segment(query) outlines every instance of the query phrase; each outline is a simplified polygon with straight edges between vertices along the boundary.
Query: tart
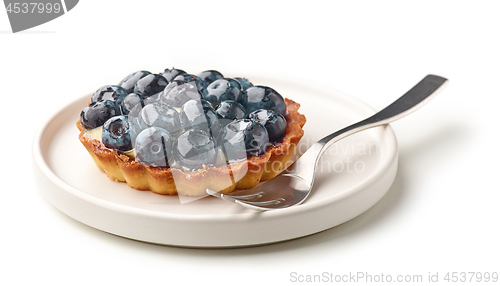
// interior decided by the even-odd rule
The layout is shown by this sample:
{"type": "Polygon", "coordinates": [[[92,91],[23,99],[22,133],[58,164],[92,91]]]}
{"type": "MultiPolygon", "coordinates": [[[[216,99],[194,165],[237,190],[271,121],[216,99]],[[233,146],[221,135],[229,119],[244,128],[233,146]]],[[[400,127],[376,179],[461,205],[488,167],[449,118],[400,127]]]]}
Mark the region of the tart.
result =
{"type": "Polygon", "coordinates": [[[304,133],[302,128],[306,121],[305,116],[298,112],[300,105],[292,100],[284,98],[271,87],[255,86],[243,78],[225,78],[217,71],[206,71],[195,76],[178,69],[167,69],[163,73],[157,74],[141,71],[130,74],[117,85],[105,86],[97,90],[92,96],[88,105],[82,109],[77,126],[80,131],[79,138],[99,169],[106,173],[108,177],[116,181],[125,182],[131,187],[138,190],[149,190],[157,194],[170,195],[203,196],[207,188],[226,194],[238,189],[252,188],[262,181],[268,180],[278,175],[290,161],[296,147],[304,133]]]}

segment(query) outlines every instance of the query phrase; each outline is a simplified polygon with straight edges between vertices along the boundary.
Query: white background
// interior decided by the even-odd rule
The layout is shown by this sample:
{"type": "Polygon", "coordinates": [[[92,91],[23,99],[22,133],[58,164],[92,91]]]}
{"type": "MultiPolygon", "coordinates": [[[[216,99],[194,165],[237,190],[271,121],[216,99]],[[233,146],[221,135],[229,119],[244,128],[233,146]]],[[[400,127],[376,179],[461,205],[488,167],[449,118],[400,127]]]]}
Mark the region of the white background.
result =
{"type": "Polygon", "coordinates": [[[0,214],[1,285],[145,285],[178,285],[182,282],[213,283],[220,285],[292,285],[290,272],[306,275],[327,273],[344,274],[364,272],[374,275],[423,275],[425,282],[429,274],[465,271],[500,272],[499,191],[498,106],[500,102],[500,3],[493,1],[313,1],[251,1],[244,3],[233,1],[108,1],[86,0],[62,17],[24,32],[12,35],[6,12],[0,12],[0,78],[2,101],[0,112],[2,160],[0,214]],[[315,235],[279,244],[244,249],[222,250],[183,249],[146,244],[110,235],[88,227],[66,216],[53,207],[40,195],[32,175],[31,148],[33,137],[42,119],[83,95],[138,69],[157,71],[174,66],[191,71],[211,69],[239,71],[250,74],[262,72],[341,91],[380,109],[406,91],[429,72],[450,78],[450,84],[439,96],[415,114],[392,124],[399,141],[399,169],[395,182],[384,198],[364,214],[342,225],[315,235]]]}

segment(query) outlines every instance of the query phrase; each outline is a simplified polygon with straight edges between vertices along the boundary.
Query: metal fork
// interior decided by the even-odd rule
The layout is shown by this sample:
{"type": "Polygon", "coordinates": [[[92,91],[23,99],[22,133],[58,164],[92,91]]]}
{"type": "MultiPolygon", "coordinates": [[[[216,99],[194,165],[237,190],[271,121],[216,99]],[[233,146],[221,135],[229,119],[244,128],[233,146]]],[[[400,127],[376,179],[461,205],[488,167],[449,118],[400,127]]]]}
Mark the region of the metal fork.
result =
{"type": "Polygon", "coordinates": [[[278,176],[253,188],[234,192],[229,195],[219,193],[209,189],[205,191],[210,195],[215,196],[254,210],[263,211],[280,209],[298,205],[305,201],[311,192],[314,181],[316,169],[319,159],[322,155],[331,145],[339,140],[363,130],[390,123],[405,116],[421,107],[441,91],[447,85],[448,79],[434,75],[428,75],[401,97],[381,111],[366,119],[346,127],[323,138],[313,145],[296,161],[278,176]]]}

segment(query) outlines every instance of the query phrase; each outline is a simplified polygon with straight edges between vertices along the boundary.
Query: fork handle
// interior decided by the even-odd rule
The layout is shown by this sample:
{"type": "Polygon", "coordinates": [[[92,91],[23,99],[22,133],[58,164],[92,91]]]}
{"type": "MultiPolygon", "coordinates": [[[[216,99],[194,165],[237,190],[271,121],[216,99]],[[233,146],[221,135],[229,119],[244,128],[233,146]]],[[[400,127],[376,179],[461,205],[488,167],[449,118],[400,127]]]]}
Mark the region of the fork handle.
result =
{"type": "Polygon", "coordinates": [[[448,82],[446,78],[434,75],[427,75],[411,89],[398,99],[388,106],[374,115],[331,134],[323,138],[309,148],[287,171],[292,174],[299,176],[313,183],[316,166],[321,156],[331,145],[339,140],[363,130],[390,123],[407,115],[418,109],[434,97],[445,87],[448,82]],[[315,160],[314,168],[310,168],[311,164],[311,160],[315,160]],[[310,166],[302,168],[299,166],[310,166]]]}

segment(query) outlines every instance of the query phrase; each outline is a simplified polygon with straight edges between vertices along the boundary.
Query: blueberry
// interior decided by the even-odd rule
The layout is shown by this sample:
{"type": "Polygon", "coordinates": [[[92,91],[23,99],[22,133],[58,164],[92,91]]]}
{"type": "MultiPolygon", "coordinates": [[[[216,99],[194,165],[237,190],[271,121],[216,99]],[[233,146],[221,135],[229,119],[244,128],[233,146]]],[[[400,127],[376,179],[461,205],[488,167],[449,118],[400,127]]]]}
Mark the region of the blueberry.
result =
{"type": "Polygon", "coordinates": [[[127,115],[128,115],[131,110],[137,105],[142,102],[144,98],[139,95],[134,93],[131,93],[127,95],[121,104],[120,107],[122,114],[127,115]]]}
{"type": "Polygon", "coordinates": [[[165,71],[160,74],[167,79],[170,83],[177,75],[184,74],[186,74],[187,73],[183,70],[173,68],[171,69],[165,69],[165,71]]]}
{"type": "Polygon", "coordinates": [[[198,75],[199,78],[207,83],[207,85],[215,81],[215,80],[223,78],[223,75],[219,72],[215,70],[208,70],[200,73],[198,75]]]}
{"type": "Polygon", "coordinates": [[[158,102],[159,103],[150,103],[143,107],[139,114],[138,118],[138,122],[141,129],[145,129],[151,127],[159,127],[164,129],[170,133],[174,138],[180,132],[182,128],[179,113],[172,107],[166,104],[158,102]]]}
{"type": "Polygon", "coordinates": [[[215,164],[217,156],[217,151],[215,142],[208,132],[201,130],[191,129],[184,132],[174,141],[173,148],[174,159],[186,170],[189,171],[194,169],[198,169],[215,164]]]}
{"type": "Polygon", "coordinates": [[[239,119],[241,120],[236,120],[226,125],[221,132],[219,139],[219,144],[220,144],[228,162],[241,161],[247,158],[247,156],[259,155],[263,154],[266,150],[269,139],[266,128],[261,124],[249,119],[239,119]]]}
{"type": "Polygon", "coordinates": [[[106,147],[120,151],[127,151],[132,149],[132,145],[128,120],[127,116],[119,115],[120,116],[115,116],[109,119],[104,123],[102,133],[102,142],[106,147]]]}
{"type": "Polygon", "coordinates": [[[243,119],[246,115],[246,113],[244,107],[239,103],[233,100],[227,100],[221,102],[216,109],[215,112],[217,115],[222,126],[224,126],[234,120],[243,119]]]}
{"type": "Polygon", "coordinates": [[[205,89],[207,85],[205,81],[202,80],[197,76],[190,74],[181,74],[172,79],[175,81],[181,81],[185,83],[195,83],[197,88],[200,92],[201,93],[205,89]]]}
{"type": "Polygon", "coordinates": [[[163,91],[169,82],[161,75],[157,74],[149,74],[139,80],[136,84],[134,88],[134,93],[138,94],[145,97],[151,96],[163,91]]]}
{"type": "Polygon", "coordinates": [[[126,90],[119,86],[111,85],[107,85],[100,88],[92,95],[91,99],[91,103],[108,100],[109,101],[115,101],[119,106],[121,103],[128,94],[126,90]]]}
{"type": "Polygon", "coordinates": [[[167,86],[164,91],[160,95],[161,101],[165,103],[170,105],[175,108],[180,108],[183,104],[192,99],[200,99],[201,95],[195,84],[185,83],[182,81],[171,81],[167,86]]]}
{"type": "Polygon", "coordinates": [[[210,134],[215,137],[219,134],[221,127],[217,116],[215,112],[209,103],[203,100],[194,100],[194,99],[186,102],[182,107],[180,113],[180,117],[182,125],[186,130],[191,129],[197,129],[206,131],[210,134]]]}
{"type": "Polygon", "coordinates": [[[169,164],[172,158],[172,136],[164,129],[157,127],[151,127],[141,131],[137,136],[135,146],[136,158],[138,162],[154,167],[169,167],[169,164]]]}
{"type": "Polygon", "coordinates": [[[272,88],[263,86],[254,86],[247,89],[238,100],[245,108],[248,114],[252,112],[259,109],[263,109],[272,110],[286,117],[286,107],[285,102],[282,96],[272,88]]]}
{"type": "Polygon", "coordinates": [[[144,77],[152,73],[149,73],[151,72],[141,70],[133,73],[124,78],[118,85],[125,89],[128,93],[132,93],[137,82],[144,77]]]}
{"type": "Polygon", "coordinates": [[[100,101],[94,102],[83,108],[83,109],[80,115],[80,120],[83,126],[87,129],[92,129],[103,125],[110,118],[121,114],[116,102],[108,100],[103,100],[105,101],[100,101]]]}
{"type": "Polygon", "coordinates": [[[275,143],[280,141],[285,136],[286,132],[287,122],[283,115],[277,113],[272,110],[260,109],[249,114],[248,118],[260,123],[265,127],[268,132],[269,137],[269,141],[275,143]]]}
{"type": "Polygon", "coordinates": [[[242,91],[244,91],[253,86],[253,85],[249,80],[245,78],[241,78],[237,77],[238,78],[234,78],[235,80],[239,82],[242,88],[242,91]]]}
{"type": "Polygon", "coordinates": [[[203,98],[208,101],[214,106],[217,106],[221,102],[227,100],[236,100],[240,97],[241,91],[241,86],[236,80],[232,79],[218,79],[213,82],[209,85],[206,88],[203,92],[203,98]]]}

